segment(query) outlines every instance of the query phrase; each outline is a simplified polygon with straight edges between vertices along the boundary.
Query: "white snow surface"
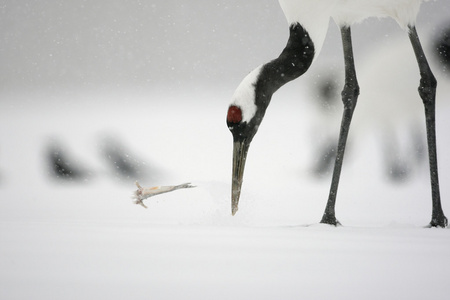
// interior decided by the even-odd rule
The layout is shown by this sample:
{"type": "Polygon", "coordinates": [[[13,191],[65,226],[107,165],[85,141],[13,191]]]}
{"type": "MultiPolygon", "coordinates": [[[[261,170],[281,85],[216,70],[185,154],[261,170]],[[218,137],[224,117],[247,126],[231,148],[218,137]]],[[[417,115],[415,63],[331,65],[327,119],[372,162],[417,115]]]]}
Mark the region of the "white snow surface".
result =
{"type": "MultiPolygon", "coordinates": [[[[239,212],[232,218],[230,195],[232,138],[226,126],[225,117],[231,88],[194,88],[190,91],[164,90],[47,91],[3,93],[0,108],[0,270],[0,299],[326,299],[445,299],[450,293],[448,274],[450,266],[450,232],[445,229],[424,229],[431,216],[429,177],[426,166],[402,185],[394,185],[385,178],[373,139],[367,139],[346,157],[337,202],[337,216],[344,226],[336,228],[318,224],[324,208],[329,186],[328,180],[318,181],[310,176],[308,168],[313,152],[307,141],[313,117],[307,108],[306,101],[299,101],[295,85],[289,85],[276,94],[249,152],[239,212]],[[99,153],[98,140],[105,135],[113,135],[144,159],[146,168],[163,170],[165,177],[118,179],[109,174],[99,153]],[[81,183],[50,180],[43,154],[49,139],[59,139],[72,156],[74,162],[90,168],[92,175],[81,183]],[[135,189],[134,180],[139,180],[142,186],[169,185],[192,182],[197,188],[177,191],[145,200],[148,210],[133,204],[131,196],[135,189]]],[[[450,127],[450,108],[445,106],[437,112],[438,145],[443,206],[449,217],[450,138],[445,129],[450,127]]]]}

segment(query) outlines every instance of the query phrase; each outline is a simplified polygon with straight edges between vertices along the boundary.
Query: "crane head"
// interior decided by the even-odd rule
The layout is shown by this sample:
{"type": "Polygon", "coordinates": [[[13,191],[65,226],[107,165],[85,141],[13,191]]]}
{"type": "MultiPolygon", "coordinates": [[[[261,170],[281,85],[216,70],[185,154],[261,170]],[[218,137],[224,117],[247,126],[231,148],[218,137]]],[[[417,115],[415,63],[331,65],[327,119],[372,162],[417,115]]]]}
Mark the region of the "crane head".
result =
{"type": "Polygon", "coordinates": [[[308,33],[300,24],[296,23],[290,26],[290,36],[287,44],[279,57],[265,64],[260,66],[247,75],[239,85],[233,96],[233,100],[228,109],[227,118],[227,125],[233,136],[233,160],[232,183],[232,212],[233,216],[237,212],[243,179],[244,170],[248,151],[250,144],[260,125],[274,93],[282,86],[288,82],[297,78],[307,71],[312,62],[315,51],[314,45],[308,33]]]}

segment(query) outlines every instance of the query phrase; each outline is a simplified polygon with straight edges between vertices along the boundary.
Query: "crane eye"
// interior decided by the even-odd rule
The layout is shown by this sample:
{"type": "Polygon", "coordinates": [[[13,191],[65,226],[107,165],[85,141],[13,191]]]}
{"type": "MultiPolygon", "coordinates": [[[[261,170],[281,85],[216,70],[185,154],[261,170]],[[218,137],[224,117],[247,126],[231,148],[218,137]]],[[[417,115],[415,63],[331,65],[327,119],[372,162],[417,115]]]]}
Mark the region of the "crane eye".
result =
{"type": "Polygon", "coordinates": [[[230,123],[235,124],[239,124],[242,120],[242,110],[238,107],[234,105],[229,107],[227,117],[227,122],[230,123]]]}

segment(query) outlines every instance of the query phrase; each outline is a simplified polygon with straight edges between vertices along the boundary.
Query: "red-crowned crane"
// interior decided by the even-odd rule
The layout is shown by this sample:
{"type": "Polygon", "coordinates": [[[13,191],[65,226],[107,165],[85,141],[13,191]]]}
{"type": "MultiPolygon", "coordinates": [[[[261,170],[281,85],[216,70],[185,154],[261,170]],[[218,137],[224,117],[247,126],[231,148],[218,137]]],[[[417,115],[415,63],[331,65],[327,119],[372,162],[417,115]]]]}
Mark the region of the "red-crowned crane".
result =
{"type": "Polygon", "coordinates": [[[320,52],[328,28],[329,18],[333,19],[340,29],[343,46],[345,69],[345,83],[341,94],[344,108],[333,175],[328,199],[321,223],[336,225],[340,224],[335,215],[336,198],[347,138],[353,114],[357,101],[359,90],[354,63],[350,25],[370,17],[391,17],[407,32],[419,67],[421,79],[418,90],[425,108],[428,150],[432,193],[432,217],[429,227],[446,227],[448,223],[442,209],[439,189],[435,126],[435,98],[437,82],[430,68],[418,37],[415,25],[415,20],[423,0],[278,0],[288,21],[290,34],[287,44],[279,57],[258,67],[246,76],[235,91],[227,115],[227,125],[233,136],[232,203],[232,215],[237,212],[243,179],[244,169],[249,147],[262,121],[273,94],[283,85],[299,77],[308,70],[316,54],[320,52]]]}

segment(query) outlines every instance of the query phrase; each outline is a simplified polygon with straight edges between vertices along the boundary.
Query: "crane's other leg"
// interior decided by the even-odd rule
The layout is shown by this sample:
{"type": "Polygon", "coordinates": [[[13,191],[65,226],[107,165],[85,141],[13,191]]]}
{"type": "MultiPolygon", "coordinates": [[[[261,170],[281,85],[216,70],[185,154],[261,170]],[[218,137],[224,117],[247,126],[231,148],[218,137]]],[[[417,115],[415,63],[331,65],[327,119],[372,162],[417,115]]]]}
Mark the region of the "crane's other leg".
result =
{"type": "Polygon", "coordinates": [[[437,82],[430,68],[421,45],[415,26],[409,26],[409,37],[418,63],[421,77],[418,92],[424,104],[426,121],[426,125],[428,149],[430,171],[432,195],[432,219],[429,225],[431,227],[446,227],[448,223],[447,219],[444,214],[442,209],[440,197],[438,173],[437,153],[436,146],[435,117],[435,99],[437,82]]]}
{"type": "Polygon", "coordinates": [[[321,222],[322,223],[333,225],[340,225],[340,224],[335,215],[335,208],[336,198],[343,161],[346,143],[353,114],[359,93],[359,86],[357,81],[353,55],[350,27],[345,26],[340,28],[343,45],[345,68],[345,84],[341,95],[344,106],[344,111],[340,131],[334,169],[332,179],[328,201],[321,222]]]}

